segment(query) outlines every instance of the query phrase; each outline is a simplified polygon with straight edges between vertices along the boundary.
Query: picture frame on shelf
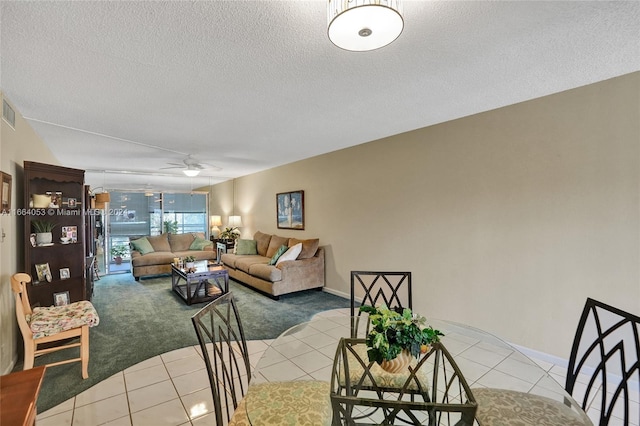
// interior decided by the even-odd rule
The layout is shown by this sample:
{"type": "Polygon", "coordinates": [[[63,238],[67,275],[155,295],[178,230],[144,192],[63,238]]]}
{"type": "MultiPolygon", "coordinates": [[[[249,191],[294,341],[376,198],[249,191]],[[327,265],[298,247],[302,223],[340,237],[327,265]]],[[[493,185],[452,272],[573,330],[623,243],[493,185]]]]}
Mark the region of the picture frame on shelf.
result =
{"type": "Polygon", "coordinates": [[[53,191],[48,191],[45,193],[51,197],[49,208],[61,208],[62,204],[62,197],[63,193],[59,191],[51,192],[53,191]]]}
{"type": "Polygon", "coordinates": [[[277,228],[282,229],[305,230],[304,203],[304,190],[296,190],[298,191],[293,191],[276,194],[277,224],[277,228]]]}
{"type": "Polygon", "coordinates": [[[60,279],[62,280],[69,279],[70,277],[70,272],[69,268],[61,268],[59,272],[60,274],[60,279]]]}
{"type": "Polygon", "coordinates": [[[37,242],[36,235],[35,233],[31,233],[30,236],[29,240],[32,247],[36,247],[37,246],[37,242]]]}
{"type": "Polygon", "coordinates": [[[77,226],[63,226],[61,229],[61,237],[64,238],[69,238],[69,242],[74,243],[78,242],[77,241],[77,226]]]}
{"type": "Polygon", "coordinates": [[[65,206],[69,209],[75,209],[78,207],[77,200],[76,198],[70,197],[65,200],[67,201],[63,201],[63,205],[67,205],[65,206]]]}
{"type": "Polygon", "coordinates": [[[48,263],[45,263],[41,264],[35,264],[36,274],[39,282],[43,282],[45,281],[50,282],[52,281],[52,277],[49,265],[48,263]]]}
{"type": "Polygon", "coordinates": [[[64,306],[70,304],[70,298],[69,291],[66,291],[62,292],[58,292],[53,294],[54,301],[54,305],[57,306],[64,306]]]}
{"type": "Polygon", "coordinates": [[[4,172],[0,172],[0,193],[1,209],[1,213],[5,214],[10,212],[11,206],[11,196],[12,176],[4,172]]]}

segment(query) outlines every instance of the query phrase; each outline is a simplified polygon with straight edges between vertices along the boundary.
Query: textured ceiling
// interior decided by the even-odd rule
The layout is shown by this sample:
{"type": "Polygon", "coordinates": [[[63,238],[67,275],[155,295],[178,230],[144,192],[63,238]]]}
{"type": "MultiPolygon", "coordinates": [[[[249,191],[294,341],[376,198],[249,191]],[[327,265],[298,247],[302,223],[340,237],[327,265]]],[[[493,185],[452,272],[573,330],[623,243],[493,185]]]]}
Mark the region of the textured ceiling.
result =
{"type": "Polygon", "coordinates": [[[603,80],[640,70],[640,2],[508,1],[404,1],[405,29],[397,41],[373,52],[346,52],[332,45],[326,35],[326,3],[322,1],[285,1],[57,2],[1,0],[0,85],[7,98],[30,123],[63,165],[82,169],[135,172],[128,174],[89,172],[86,179],[93,186],[182,190],[222,181],[346,147],[603,80]],[[222,170],[205,170],[198,179],[185,178],[179,169],[161,170],[169,162],[181,162],[189,154],[222,170]]]}

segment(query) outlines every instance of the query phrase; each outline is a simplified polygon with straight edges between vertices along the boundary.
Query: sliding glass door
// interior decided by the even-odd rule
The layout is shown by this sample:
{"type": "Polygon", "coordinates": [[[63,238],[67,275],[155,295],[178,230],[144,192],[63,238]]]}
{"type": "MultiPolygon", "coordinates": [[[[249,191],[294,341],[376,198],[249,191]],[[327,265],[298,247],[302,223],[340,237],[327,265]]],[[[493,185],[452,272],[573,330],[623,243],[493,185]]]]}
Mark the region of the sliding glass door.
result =
{"type": "Polygon", "coordinates": [[[171,193],[123,191],[110,191],[111,199],[106,216],[105,237],[105,261],[108,273],[130,271],[129,238],[156,235],[166,232],[174,233],[201,232],[207,234],[208,202],[208,193],[202,192],[180,193],[171,193]]]}

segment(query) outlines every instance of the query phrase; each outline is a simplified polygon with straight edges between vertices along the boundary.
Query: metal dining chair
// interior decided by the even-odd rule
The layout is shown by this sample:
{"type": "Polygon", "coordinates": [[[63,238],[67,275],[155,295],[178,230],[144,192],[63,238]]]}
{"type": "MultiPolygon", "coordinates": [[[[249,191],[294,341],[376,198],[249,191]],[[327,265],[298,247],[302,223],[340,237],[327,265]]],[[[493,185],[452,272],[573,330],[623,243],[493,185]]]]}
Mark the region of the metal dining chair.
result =
{"type": "MultiPolygon", "coordinates": [[[[615,414],[623,419],[623,424],[629,425],[632,417],[630,413],[630,393],[640,394],[640,317],[626,312],[588,297],[579,321],[569,360],[565,389],[581,407],[585,411],[591,407],[599,410],[598,426],[608,426],[615,414]]],[[[537,424],[534,420],[535,416],[531,415],[531,422],[526,421],[534,410],[538,413],[544,413],[546,417],[545,424],[552,426],[581,426],[585,424],[570,408],[569,404],[564,404],[539,396],[501,389],[472,389],[479,405],[477,416],[482,426],[507,424],[516,418],[522,426],[537,424]]],[[[636,418],[640,417],[640,413],[636,413],[636,418]]]]}
{"type": "Polygon", "coordinates": [[[419,359],[414,359],[406,374],[379,374],[380,367],[374,362],[367,359],[357,347],[365,346],[365,339],[341,338],[337,348],[332,371],[331,390],[331,399],[333,410],[333,425],[392,425],[396,424],[411,425],[446,425],[469,426],[473,424],[477,407],[474,396],[459,368],[445,347],[440,343],[434,343],[431,350],[419,359]]]}
{"type": "MultiPolygon", "coordinates": [[[[361,271],[351,271],[351,295],[350,302],[351,316],[354,321],[352,325],[352,337],[362,337],[362,335],[358,336],[360,322],[360,318],[362,314],[359,310],[360,305],[378,306],[384,303],[388,308],[400,311],[404,308],[412,309],[412,279],[411,272],[383,272],[361,271]],[[360,303],[355,299],[361,299],[360,303]]],[[[368,331],[368,321],[365,321],[367,326],[365,332],[368,331]]]]}
{"type": "Polygon", "coordinates": [[[192,319],[206,367],[213,397],[216,425],[242,426],[251,424],[256,425],[274,425],[290,424],[329,425],[331,420],[331,409],[329,395],[329,383],[318,381],[272,382],[251,384],[251,399],[248,403],[246,396],[249,390],[251,378],[251,369],[245,335],[233,293],[228,293],[213,301],[193,315],[192,319]],[[249,421],[248,405],[257,416],[249,421]]]}

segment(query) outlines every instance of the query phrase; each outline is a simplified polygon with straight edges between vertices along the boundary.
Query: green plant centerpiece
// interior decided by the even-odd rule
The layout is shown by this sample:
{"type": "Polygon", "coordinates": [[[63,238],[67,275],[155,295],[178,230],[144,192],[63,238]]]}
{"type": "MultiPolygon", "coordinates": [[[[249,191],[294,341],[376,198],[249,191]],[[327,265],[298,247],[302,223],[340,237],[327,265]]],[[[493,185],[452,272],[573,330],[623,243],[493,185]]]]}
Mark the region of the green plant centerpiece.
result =
{"type": "Polygon", "coordinates": [[[185,263],[191,263],[195,262],[196,259],[195,256],[193,256],[189,255],[184,258],[185,263]]]}
{"type": "Polygon", "coordinates": [[[405,307],[401,313],[388,308],[385,304],[378,307],[364,305],[360,307],[360,311],[368,313],[371,327],[366,339],[367,353],[370,362],[375,361],[384,368],[383,362],[395,360],[404,350],[416,358],[421,354],[428,352],[431,344],[440,341],[440,337],[445,335],[429,326],[425,327],[426,319],[422,316],[413,314],[411,310],[405,307]]]}
{"type": "Polygon", "coordinates": [[[220,233],[219,238],[222,239],[228,239],[235,240],[240,237],[240,232],[238,228],[239,227],[227,227],[220,233]]]}

